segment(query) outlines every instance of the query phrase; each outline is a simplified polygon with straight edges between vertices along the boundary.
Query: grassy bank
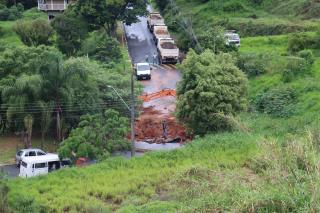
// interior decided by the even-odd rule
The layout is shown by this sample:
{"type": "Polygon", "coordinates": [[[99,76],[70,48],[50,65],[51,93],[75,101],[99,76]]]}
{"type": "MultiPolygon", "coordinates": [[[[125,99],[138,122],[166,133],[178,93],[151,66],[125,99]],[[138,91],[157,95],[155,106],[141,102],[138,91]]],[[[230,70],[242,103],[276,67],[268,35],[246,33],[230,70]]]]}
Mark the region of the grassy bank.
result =
{"type": "Polygon", "coordinates": [[[139,158],[127,160],[121,158],[111,159],[105,162],[85,168],[60,171],[45,177],[39,177],[27,180],[17,179],[9,182],[10,189],[9,202],[12,209],[18,212],[142,212],[284,212],[308,212],[320,208],[318,193],[319,185],[318,167],[319,157],[317,146],[319,142],[315,132],[308,131],[300,138],[291,137],[286,140],[280,148],[275,138],[267,138],[245,133],[228,133],[197,139],[186,147],[176,151],[151,153],[139,158]]]}

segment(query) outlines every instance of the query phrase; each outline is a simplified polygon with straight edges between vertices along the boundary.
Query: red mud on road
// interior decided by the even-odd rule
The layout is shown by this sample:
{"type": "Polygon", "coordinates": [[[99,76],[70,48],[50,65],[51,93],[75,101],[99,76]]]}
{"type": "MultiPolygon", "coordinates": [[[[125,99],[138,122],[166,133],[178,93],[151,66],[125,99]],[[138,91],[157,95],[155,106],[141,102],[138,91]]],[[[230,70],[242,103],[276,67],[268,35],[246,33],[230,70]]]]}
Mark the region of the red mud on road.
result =
{"type": "Polygon", "coordinates": [[[164,121],[167,123],[168,131],[168,140],[173,139],[180,138],[182,142],[186,141],[188,139],[187,137],[185,128],[177,122],[175,117],[169,114],[166,114],[158,110],[156,110],[152,107],[145,107],[147,108],[142,108],[142,112],[140,116],[136,122],[136,134],[137,140],[142,141],[147,141],[151,143],[162,143],[166,141],[163,137],[163,130],[162,125],[164,121]]]}

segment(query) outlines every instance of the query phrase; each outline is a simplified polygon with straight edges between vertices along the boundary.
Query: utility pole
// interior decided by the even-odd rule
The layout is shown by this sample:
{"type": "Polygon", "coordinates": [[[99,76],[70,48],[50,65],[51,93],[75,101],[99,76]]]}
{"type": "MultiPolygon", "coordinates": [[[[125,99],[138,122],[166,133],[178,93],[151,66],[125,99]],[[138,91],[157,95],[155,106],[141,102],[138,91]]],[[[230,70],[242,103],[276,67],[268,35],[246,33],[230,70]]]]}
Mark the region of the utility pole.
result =
{"type": "Polygon", "coordinates": [[[135,103],[134,86],[134,72],[135,71],[131,70],[131,157],[134,157],[135,155],[135,103]]]}

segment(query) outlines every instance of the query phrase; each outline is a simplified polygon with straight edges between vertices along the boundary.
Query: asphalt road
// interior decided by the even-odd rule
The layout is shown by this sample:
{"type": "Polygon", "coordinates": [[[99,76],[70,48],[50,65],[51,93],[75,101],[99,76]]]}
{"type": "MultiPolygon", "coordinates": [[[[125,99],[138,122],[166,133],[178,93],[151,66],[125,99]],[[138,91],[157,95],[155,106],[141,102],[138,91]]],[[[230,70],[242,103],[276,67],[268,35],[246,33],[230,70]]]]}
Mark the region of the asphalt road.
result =
{"type": "MultiPolygon", "coordinates": [[[[153,54],[157,52],[156,46],[154,42],[153,37],[149,30],[147,26],[147,17],[140,17],[140,22],[133,24],[130,26],[125,26],[126,36],[127,39],[129,52],[132,59],[133,63],[146,62],[147,54],[149,57],[149,62],[151,62],[153,54]]],[[[181,75],[174,65],[155,65],[151,73],[151,80],[145,81],[141,81],[144,87],[144,93],[150,94],[151,93],[157,92],[163,89],[176,89],[177,82],[181,80],[181,75]]],[[[172,113],[175,109],[175,97],[165,97],[163,98],[154,100],[148,103],[144,103],[144,107],[152,106],[156,109],[161,111],[164,113],[172,113]]],[[[150,10],[152,8],[147,8],[150,10]]]]}
{"type": "Polygon", "coordinates": [[[18,169],[16,165],[6,165],[4,166],[0,166],[0,172],[2,172],[9,176],[10,177],[17,177],[19,174],[19,167],[18,169]]]}

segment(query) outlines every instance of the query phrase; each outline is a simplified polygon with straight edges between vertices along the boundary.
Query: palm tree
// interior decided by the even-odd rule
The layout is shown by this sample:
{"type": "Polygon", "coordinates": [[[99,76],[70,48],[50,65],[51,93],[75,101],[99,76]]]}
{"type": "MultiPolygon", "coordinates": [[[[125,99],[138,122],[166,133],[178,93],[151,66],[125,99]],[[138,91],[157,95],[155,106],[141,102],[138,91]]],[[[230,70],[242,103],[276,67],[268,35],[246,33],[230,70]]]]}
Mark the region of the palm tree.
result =
{"type": "Polygon", "coordinates": [[[46,60],[42,64],[40,68],[40,73],[42,77],[43,85],[43,90],[42,88],[43,95],[43,99],[47,102],[53,101],[55,103],[54,110],[56,121],[56,137],[58,141],[61,141],[62,136],[61,131],[61,123],[63,110],[71,106],[73,101],[73,90],[74,86],[79,84],[81,80],[85,80],[87,78],[87,74],[84,68],[83,70],[80,63],[78,66],[70,66],[70,64],[66,64],[64,63],[62,54],[58,52],[49,52],[45,54],[46,60]]]}
{"type": "Polygon", "coordinates": [[[15,124],[18,129],[23,129],[25,125],[22,125],[22,122],[27,115],[35,113],[37,106],[33,103],[35,103],[39,100],[41,90],[42,80],[41,76],[37,75],[22,75],[12,84],[7,86],[3,88],[2,93],[2,98],[6,104],[2,106],[6,111],[6,116],[9,122],[14,120],[15,124]]]}

